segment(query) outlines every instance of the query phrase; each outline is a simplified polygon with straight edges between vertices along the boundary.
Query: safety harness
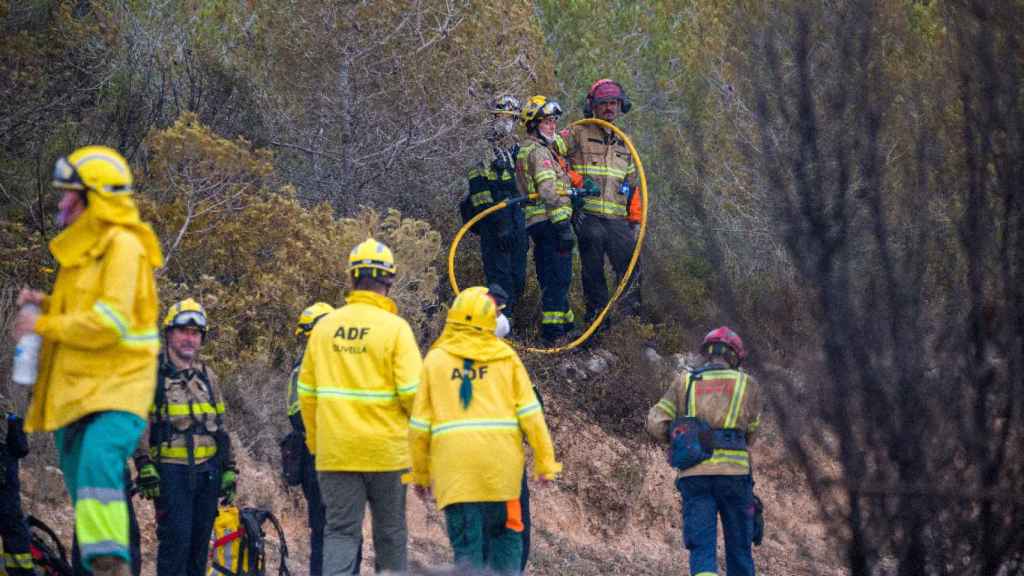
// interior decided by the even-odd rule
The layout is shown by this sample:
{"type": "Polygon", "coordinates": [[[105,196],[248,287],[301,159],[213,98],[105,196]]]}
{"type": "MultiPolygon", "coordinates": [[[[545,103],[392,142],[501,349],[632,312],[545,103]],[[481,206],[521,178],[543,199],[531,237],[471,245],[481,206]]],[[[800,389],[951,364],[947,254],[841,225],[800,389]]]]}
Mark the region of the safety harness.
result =
{"type": "Polygon", "coordinates": [[[166,449],[164,445],[170,443],[177,437],[184,435],[186,447],[186,457],[190,472],[190,488],[195,488],[196,480],[195,476],[196,454],[195,435],[203,435],[212,437],[216,446],[216,455],[223,462],[228,462],[228,453],[229,448],[223,425],[223,410],[217,402],[205,363],[200,363],[200,367],[194,370],[207,394],[208,403],[199,405],[200,413],[213,413],[217,431],[210,432],[203,421],[196,416],[196,405],[190,397],[185,407],[191,420],[189,427],[184,430],[179,430],[174,427],[171,420],[171,410],[180,410],[184,407],[177,405],[171,406],[167,400],[166,379],[170,370],[178,371],[171,366],[166,358],[162,358],[158,374],[155,401],[152,410],[155,418],[150,435],[150,454],[155,463],[159,463],[163,454],[166,449]]]}

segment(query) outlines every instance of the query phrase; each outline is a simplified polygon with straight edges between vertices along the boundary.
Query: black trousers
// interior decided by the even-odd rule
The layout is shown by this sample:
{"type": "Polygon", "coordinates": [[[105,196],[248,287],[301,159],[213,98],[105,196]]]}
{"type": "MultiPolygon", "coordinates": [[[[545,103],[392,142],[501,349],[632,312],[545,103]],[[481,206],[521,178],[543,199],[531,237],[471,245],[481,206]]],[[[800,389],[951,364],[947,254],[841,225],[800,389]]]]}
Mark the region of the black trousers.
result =
{"type": "Polygon", "coordinates": [[[534,260],[538,282],[541,288],[542,322],[541,337],[546,340],[553,340],[571,331],[574,326],[574,316],[569,304],[568,296],[572,277],[572,251],[560,252],[558,248],[558,236],[555,226],[548,221],[541,221],[529,227],[528,232],[534,244],[534,260]]]}
{"type": "MultiPolygon", "coordinates": [[[[616,282],[620,282],[628,267],[635,245],[632,229],[627,221],[621,218],[605,218],[587,214],[582,217],[575,226],[580,252],[582,285],[586,302],[586,317],[589,321],[601,311],[609,300],[609,290],[605,274],[605,258],[609,259],[616,276],[616,282]]],[[[630,283],[618,302],[626,313],[635,315],[639,313],[639,266],[636,267],[630,283]]]]}
{"type": "MultiPolygon", "coordinates": [[[[30,552],[30,533],[21,504],[19,471],[19,461],[6,453],[7,447],[0,443],[0,456],[3,460],[0,470],[0,527],[0,538],[3,542],[3,555],[7,574],[11,576],[32,576],[34,572],[30,552]]],[[[0,412],[0,418],[4,413],[0,412]]]]}
{"type": "Polygon", "coordinates": [[[525,228],[516,229],[511,231],[512,244],[511,250],[502,250],[498,243],[498,237],[493,226],[482,228],[480,236],[481,254],[487,284],[497,284],[503,288],[508,295],[505,312],[509,316],[513,315],[516,304],[521,297],[525,287],[528,240],[525,228]]]}

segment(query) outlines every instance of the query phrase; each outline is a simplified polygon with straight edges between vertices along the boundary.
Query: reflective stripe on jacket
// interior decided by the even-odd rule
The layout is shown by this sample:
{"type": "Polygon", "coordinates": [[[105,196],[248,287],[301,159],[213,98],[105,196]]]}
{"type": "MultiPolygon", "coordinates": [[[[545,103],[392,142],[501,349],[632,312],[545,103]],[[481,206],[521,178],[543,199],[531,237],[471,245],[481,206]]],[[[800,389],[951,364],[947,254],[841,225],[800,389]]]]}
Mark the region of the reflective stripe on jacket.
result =
{"type": "Polygon", "coordinates": [[[461,502],[501,502],[519,498],[525,456],[522,440],[525,434],[534,453],[534,474],[549,477],[561,471],[561,464],[555,461],[554,449],[541,407],[524,366],[516,355],[485,361],[473,362],[468,375],[472,384],[472,396],[467,408],[461,403],[460,390],[466,359],[434,346],[424,361],[421,386],[417,394],[410,425],[413,465],[413,482],[423,485],[432,484],[438,508],[461,502]]]}
{"type": "MultiPolygon", "coordinates": [[[[699,377],[694,380],[687,407],[687,390],[693,374],[687,373],[672,383],[659,402],[650,409],[647,418],[647,432],[660,442],[668,442],[669,427],[676,418],[685,415],[697,416],[716,429],[734,429],[745,432],[748,447],[753,443],[757,429],[760,425],[761,409],[761,396],[757,385],[745,371],[732,369],[724,365],[713,365],[699,372],[699,377]]],[[[715,449],[712,457],[692,468],[679,472],[679,476],[720,475],[745,475],[750,473],[749,454],[747,450],[715,449]]]]}
{"type": "Polygon", "coordinates": [[[631,194],[624,191],[622,186],[624,181],[628,183],[630,191],[636,188],[636,169],[631,155],[624,142],[613,133],[599,126],[589,124],[572,126],[559,133],[564,144],[565,155],[574,170],[591,179],[596,183],[601,192],[600,197],[588,197],[584,199],[583,211],[588,214],[609,218],[627,218],[629,214],[628,206],[631,194]]]}
{"type": "MultiPolygon", "coordinates": [[[[470,203],[475,214],[494,204],[513,197],[517,194],[515,179],[515,162],[518,146],[514,139],[506,139],[498,143],[490,145],[485,152],[482,159],[471,167],[467,173],[470,203]]],[[[495,230],[510,230],[515,224],[515,216],[521,208],[518,204],[490,215],[477,224],[479,230],[492,226],[495,230]]]]}
{"type": "Polygon", "coordinates": [[[517,154],[516,163],[516,185],[521,196],[539,195],[536,199],[526,203],[524,210],[528,226],[547,220],[556,223],[568,220],[572,215],[571,201],[568,195],[570,184],[568,176],[550,149],[533,136],[528,136],[517,154]]]}
{"type": "Polygon", "coordinates": [[[39,374],[25,422],[27,431],[53,431],[95,412],[124,411],[146,419],[154,394],[160,341],[157,329],[158,302],[152,264],[142,242],[133,231],[123,226],[104,224],[88,217],[88,211],[51,242],[51,246],[75,244],[74,256],[62,261],[52,293],[43,304],[44,312],[37,321],[35,329],[44,339],[39,366],[39,374]]]}
{"type": "Polygon", "coordinates": [[[311,453],[315,454],[316,469],[320,471],[395,471],[409,467],[408,418],[419,382],[422,358],[409,324],[396,314],[397,309],[391,298],[367,291],[352,291],[346,305],[322,317],[311,333],[303,359],[297,383],[302,419],[306,429],[306,441],[311,453]]]}
{"type": "Polygon", "coordinates": [[[298,376],[301,365],[301,353],[300,359],[293,367],[288,380],[288,387],[286,393],[287,416],[291,417],[299,413],[300,409],[298,390],[298,376]]]}

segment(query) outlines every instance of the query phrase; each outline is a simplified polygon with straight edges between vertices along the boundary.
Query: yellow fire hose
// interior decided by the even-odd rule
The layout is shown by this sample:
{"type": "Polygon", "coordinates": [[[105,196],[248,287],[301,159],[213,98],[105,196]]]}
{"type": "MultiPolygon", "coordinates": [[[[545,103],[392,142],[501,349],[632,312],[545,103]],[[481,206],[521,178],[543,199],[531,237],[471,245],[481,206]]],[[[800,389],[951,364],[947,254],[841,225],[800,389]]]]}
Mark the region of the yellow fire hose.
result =
{"type": "MultiPolygon", "coordinates": [[[[645,173],[640,157],[628,136],[613,124],[597,118],[587,118],[576,121],[573,125],[594,124],[610,129],[625,143],[632,157],[639,177],[641,197],[641,219],[638,237],[626,271],[608,302],[584,332],[570,343],[554,348],[539,348],[525,347],[524,351],[547,354],[555,354],[567,351],[577,347],[590,338],[599,327],[610,310],[627,286],[640,255],[646,231],[648,204],[647,185],[645,173]]],[[[507,207],[512,203],[525,200],[524,197],[511,201],[507,200],[498,203],[480,212],[463,225],[452,241],[448,256],[448,274],[451,287],[457,296],[460,292],[454,269],[455,258],[460,241],[475,224],[490,214],[507,207]]]]}

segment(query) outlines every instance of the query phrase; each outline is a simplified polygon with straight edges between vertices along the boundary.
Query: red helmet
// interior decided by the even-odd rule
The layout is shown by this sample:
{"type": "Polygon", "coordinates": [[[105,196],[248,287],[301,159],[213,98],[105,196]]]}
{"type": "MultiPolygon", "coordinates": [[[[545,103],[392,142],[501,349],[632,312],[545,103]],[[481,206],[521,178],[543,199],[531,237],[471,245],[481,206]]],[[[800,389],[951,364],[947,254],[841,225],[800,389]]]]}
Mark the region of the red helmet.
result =
{"type": "Polygon", "coordinates": [[[717,344],[721,344],[729,348],[736,356],[738,361],[737,364],[745,359],[746,353],[743,343],[739,335],[728,327],[722,326],[711,331],[705,336],[701,346],[702,352],[706,353],[713,350],[708,347],[717,344]]]}

